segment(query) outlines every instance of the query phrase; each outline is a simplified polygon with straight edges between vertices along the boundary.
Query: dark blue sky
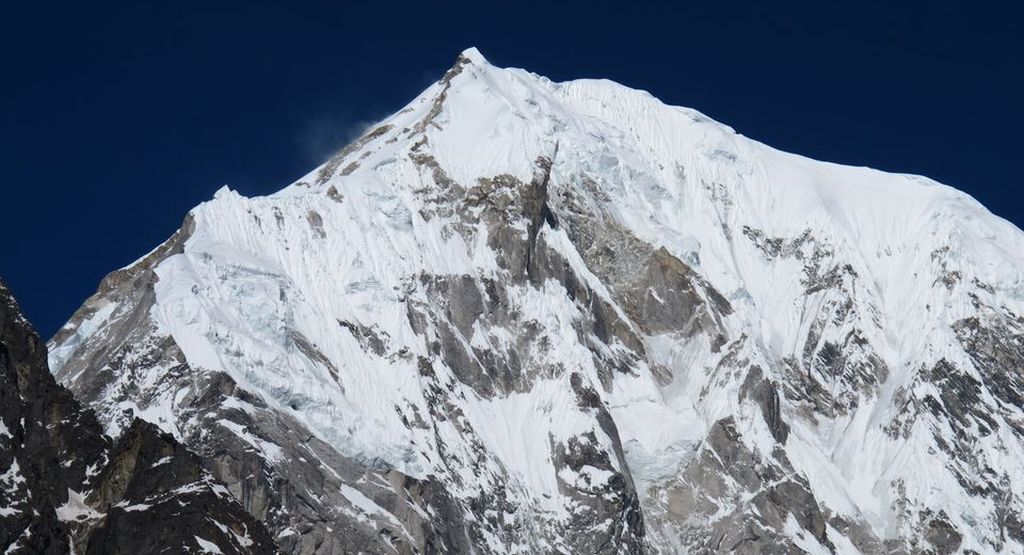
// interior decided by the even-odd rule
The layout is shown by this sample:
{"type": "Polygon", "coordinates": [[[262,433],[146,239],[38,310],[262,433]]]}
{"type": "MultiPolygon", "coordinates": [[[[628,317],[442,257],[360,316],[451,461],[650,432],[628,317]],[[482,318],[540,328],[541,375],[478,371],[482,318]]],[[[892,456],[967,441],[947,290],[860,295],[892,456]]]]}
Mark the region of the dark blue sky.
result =
{"type": "Polygon", "coordinates": [[[1022,136],[1024,17],[1007,2],[929,2],[786,4],[785,8],[730,2],[643,4],[637,2],[451,3],[439,10],[430,2],[302,5],[292,2],[162,2],[124,3],[4,2],[0,10],[0,162],[0,208],[3,230],[0,271],[41,333],[48,337],[95,288],[102,276],[145,253],[175,231],[186,212],[225,183],[249,195],[270,193],[309,170],[367,123],[398,109],[443,72],[461,49],[474,44],[496,65],[524,67],[557,80],[602,76],[648,91],[669,103],[689,106],[773,146],[826,160],[924,174],[965,190],[1020,227],[1024,222],[1024,196],[1019,188],[1022,136]]]}

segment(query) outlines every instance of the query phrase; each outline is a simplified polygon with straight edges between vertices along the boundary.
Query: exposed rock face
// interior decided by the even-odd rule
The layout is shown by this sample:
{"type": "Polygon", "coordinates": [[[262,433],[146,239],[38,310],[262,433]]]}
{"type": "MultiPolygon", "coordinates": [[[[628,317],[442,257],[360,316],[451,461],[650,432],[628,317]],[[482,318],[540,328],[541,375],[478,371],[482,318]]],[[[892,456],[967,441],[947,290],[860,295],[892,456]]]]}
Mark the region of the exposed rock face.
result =
{"type": "Polygon", "coordinates": [[[435,86],[308,175],[271,197],[245,198],[225,188],[190,213],[180,231],[146,258],[110,276],[51,342],[51,365],[59,379],[96,410],[110,436],[134,437],[138,417],[175,436],[272,533],[282,550],[293,553],[572,552],[584,553],[1013,552],[1024,550],[1024,289],[1024,235],[959,192],[924,179],[820,163],[771,150],[695,113],[608,82],[555,83],[520,70],[494,68],[471,49],[435,86]]]}
{"type": "Polygon", "coordinates": [[[46,348],[24,319],[5,285],[0,282],[0,447],[0,545],[30,552],[69,552],[72,524],[61,519],[57,511],[69,502],[69,490],[82,492],[98,467],[104,465],[110,443],[92,412],[79,404],[68,390],[57,384],[46,367],[46,348]]]}
{"type": "Polygon", "coordinates": [[[93,411],[80,405],[67,389],[57,384],[46,366],[46,349],[21,314],[5,285],[0,281],[0,470],[0,543],[5,553],[110,553],[201,552],[215,548],[224,553],[275,553],[274,545],[265,528],[204,471],[198,457],[153,425],[137,419],[115,443],[105,435],[93,411]]]}

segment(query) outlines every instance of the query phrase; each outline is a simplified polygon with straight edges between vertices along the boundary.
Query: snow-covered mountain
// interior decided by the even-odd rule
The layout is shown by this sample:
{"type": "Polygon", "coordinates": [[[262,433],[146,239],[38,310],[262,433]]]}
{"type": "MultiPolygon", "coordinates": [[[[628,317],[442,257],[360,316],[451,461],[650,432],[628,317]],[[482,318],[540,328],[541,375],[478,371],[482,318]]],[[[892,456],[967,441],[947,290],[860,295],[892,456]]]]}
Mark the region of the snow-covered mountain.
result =
{"type": "Polygon", "coordinates": [[[750,140],[690,109],[668,106],[646,93],[597,79],[557,83],[525,71],[495,67],[469,48],[441,80],[320,167],[270,197],[246,198],[226,188],[190,212],[178,233],[142,259],[110,275],[50,343],[50,366],[63,384],[94,408],[114,436],[138,415],[186,443],[288,552],[664,552],[1024,552],[1024,235],[965,194],[925,178],[813,161],[750,140]]]}

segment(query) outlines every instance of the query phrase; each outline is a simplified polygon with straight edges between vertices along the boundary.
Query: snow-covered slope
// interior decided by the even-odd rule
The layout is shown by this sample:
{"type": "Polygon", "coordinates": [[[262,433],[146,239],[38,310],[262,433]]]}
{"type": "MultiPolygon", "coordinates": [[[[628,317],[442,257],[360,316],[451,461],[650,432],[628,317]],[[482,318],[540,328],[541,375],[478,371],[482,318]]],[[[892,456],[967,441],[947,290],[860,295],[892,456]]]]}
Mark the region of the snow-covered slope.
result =
{"type": "Polygon", "coordinates": [[[316,170],[270,197],[246,198],[226,188],[191,212],[179,233],[141,260],[111,275],[51,342],[50,364],[61,381],[96,408],[113,434],[135,415],[157,424],[205,456],[211,469],[293,552],[394,551],[566,552],[679,551],[935,552],[1024,550],[1024,234],[959,191],[919,177],[818,162],[771,149],[701,115],[608,81],[553,82],[522,70],[496,68],[470,48],[438,83],[316,170]]]}

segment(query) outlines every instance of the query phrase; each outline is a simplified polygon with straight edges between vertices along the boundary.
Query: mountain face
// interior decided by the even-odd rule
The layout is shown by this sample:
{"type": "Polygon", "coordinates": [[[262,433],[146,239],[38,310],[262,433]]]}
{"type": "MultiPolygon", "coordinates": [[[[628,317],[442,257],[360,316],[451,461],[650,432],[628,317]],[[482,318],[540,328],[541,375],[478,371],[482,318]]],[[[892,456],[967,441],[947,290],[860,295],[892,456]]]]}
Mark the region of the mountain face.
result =
{"type": "Polygon", "coordinates": [[[149,255],[110,275],[50,343],[50,366],[60,381],[96,411],[109,435],[131,437],[135,418],[154,424],[200,456],[206,469],[291,553],[541,552],[938,553],[1024,552],[1024,234],[964,194],[928,179],[818,162],[771,149],[701,115],[605,80],[556,83],[522,70],[496,68],[470,48],[436,84],[317,169],[270,197],[246,198],[226,188],[188,214],[181,229],[149,255]]]}
{"type": "Polygon", "coordinates": [[[135,418],[115,442],[106,435],[93,410],[81,407],[68,390],[57,384],[46,366],[46,349],[22,315],[5,285],[0,281],[0,547],[7,553],[46,553],[131,554],[164,552],[275,553],[274,544],[265,527],[246,512],[236,500],[202,468],[201,460],[154,425],[135,418]]]}

